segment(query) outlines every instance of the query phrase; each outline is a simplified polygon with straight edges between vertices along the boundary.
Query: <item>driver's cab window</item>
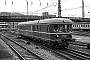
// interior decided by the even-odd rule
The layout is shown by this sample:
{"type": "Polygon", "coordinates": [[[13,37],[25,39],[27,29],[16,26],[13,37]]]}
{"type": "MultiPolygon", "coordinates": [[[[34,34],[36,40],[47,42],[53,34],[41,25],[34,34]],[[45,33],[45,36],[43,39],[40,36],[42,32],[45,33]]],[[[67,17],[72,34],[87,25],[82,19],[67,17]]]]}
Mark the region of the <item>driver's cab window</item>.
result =
{"type": "Polygon", "coordinates": [[[69,24],[55,24],[54,27],[54,32],[67,32],[71,31],[71,25],[69,24]]]}
{"type": "Polygon", "coordinates": [[[63,32],[63,25],[55,24],[54,27],[54,32],[63,32]]]}

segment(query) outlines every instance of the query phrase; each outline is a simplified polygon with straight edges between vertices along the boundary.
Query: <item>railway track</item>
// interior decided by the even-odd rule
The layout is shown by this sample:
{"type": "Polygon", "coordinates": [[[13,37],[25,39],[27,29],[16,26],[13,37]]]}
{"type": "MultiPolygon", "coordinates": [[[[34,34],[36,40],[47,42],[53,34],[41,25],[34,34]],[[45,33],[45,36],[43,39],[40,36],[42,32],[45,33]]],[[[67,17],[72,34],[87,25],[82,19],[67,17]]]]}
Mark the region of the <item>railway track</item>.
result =
{"type": "MultiPolygon", "coordinates": [[[[44,53],[47,53],[46,55],[49,55],[49,56],[45,57],[45,55],[43,55],[44,52],[42,52],[42,54],[40,55],[40,53],[39,52],[37,52],[39,54],[39,57],[41,57],[39,60],[60,60],[61,59],[61,60],[66,58],[58,58],[55,56],[54,58],[52,54],[52,57],[50,56],[51,55],[51,51],[50,54],[47,53],[48,52],[48,50],[46,50],[47,52],[44,53]],[[43,58],[41,59],[41,58],[43,58]]],[[[40,49],[43,50],[41,47],[38,47],[38,46],[36,47],[37,48],[37,50],[40,50],[40,49]]],[[[24,46],[26,43],[23,44],[21,43],[21,44],[18,43],[20,45],[23,46],[25,48],[25,46],[24,46]],[[22,44],[22,45],[21,44],[22,44]]],[[[17,43],[17,42],[21,42],[17,40],[17,41],[14,41],[12,40],[13,42],[17,43]]],[[[26,47],[26,50],[30,50],[30,49],[27,49],[27,47],[26,47]]],[[[10,35],[12,37],[11,34],[10,35]]],[[[32,44],[35,45],[35,44],[32,44]]],[[[27,45],[30,46],[30,45],[27,45]]],[[[7,38],[7,37],[6,37],[7,38]]],[[[24,41],[24,40],[23,41],[24,41]]],[[[22,42],[22,41],[21,41],[22,42]]],[[[11,43],[12,44],[12,43],[11,43]]],[[[36,60],[36,59],[35,60],[36,60]]]]}
{"type": "Polygon", "coordinates": [[[90,60],[90,55],[88,53],[84,53],[77,50],[75,50],[68,48],[61,50],[63,49],[60,50],[56,49],[52,49],[45,47],[43,47],[53,52],[57,55],[58,55],[58,57],[62,56],[64,58],[68,60],[90,60]]]}
{"type": "MultiPolygon", "coordinates": [[[[44,46],[45,49],[46,47],[46,49],[51,51],[57,55],[59,56],[57,57],[61,56],[66,59],[69,60],[89,60],[90,58],[90,54],[88,53],[84,53],[80,51],[68,48],[62,49],[61,50],[49,48],[44,46]]],[[[37,44],[36,42],[35,44],[37,44]]],[[[41,45],[40,44],[40,46],[41,46],[41,45]]]]}
{"type": "Polygon", "coordinates": [[[81,47],[85,49],[89,49],[87,46],[88,43],[84,43],[79,41],[74,41],[76,42],[72,42],[69,44],[81,47]]]}
{"type": "Polygon", "coordinates": [[[90,36],[90,32],[81,32],[77,31],[79,32],[74,32],[71,34],[75,35],[86,36],[90,36]]]}
{"type": "Polygon", "coordinates": [[[90,60],[90,54],[88,53],[84,53],[80,51],[69,48],[61,49],[60,50],[56,49],[52,49],[44,46],[44,48],[45,48],[53,52],[57,55],[59,56],[57,57],[61,56],[66,59],[69,60],[90,60]]]}
{"type": "Polygon", "coordinates": [[[90,54],[88,53],[84,53],[80,51],[69,48],[65,48],[67,49],[49,49],[52,51],[58,55],[59,55],[67,59],[68,60],[90,60],[90,54]]]}
{"type": "Polygon", "coordinates": [[[60,52],[62,52],[71,56],[72,57],[74,57],[78,60],[78,59],[81,60],[90,60],[90,54],[81,52],[81,51],[76,50],[69,48],[64,49],[66,50],[60,50],[60,52]]]}
{"type": "Polygon", "coordinates": [[[7,45],[17,54],[20,60],[30,60],[28,59],[35,60],[45,60],[43,58],[36,54],[32,51],[29,49],[28,49],[24,46],[22,46],[22,45],[4,36],[3,38],[2,36],[2,38],[7,45]],[[8,41],[6,40],[8,39],[8,41]]]}
{"type": "Polygon", "coordinates": [[[82,57],[87,58],[85,59],[90,59],[90,54],[85,52],[83,52],[76,50],[70,48],[66,48],[66,50],[76,54],[81,56],[82,57]]]}

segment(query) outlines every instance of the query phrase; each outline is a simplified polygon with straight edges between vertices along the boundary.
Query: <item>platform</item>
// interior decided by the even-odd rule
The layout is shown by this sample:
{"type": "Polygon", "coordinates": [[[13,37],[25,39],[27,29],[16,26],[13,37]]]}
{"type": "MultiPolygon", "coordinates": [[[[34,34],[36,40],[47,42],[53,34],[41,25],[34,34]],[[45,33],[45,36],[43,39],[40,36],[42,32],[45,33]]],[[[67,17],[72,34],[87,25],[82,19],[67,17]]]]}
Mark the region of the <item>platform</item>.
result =
{"type": "Polygon", "coordinates": [[[15,60],[14,56],[8,46],[0,39],[0,60],[15,60]]]}

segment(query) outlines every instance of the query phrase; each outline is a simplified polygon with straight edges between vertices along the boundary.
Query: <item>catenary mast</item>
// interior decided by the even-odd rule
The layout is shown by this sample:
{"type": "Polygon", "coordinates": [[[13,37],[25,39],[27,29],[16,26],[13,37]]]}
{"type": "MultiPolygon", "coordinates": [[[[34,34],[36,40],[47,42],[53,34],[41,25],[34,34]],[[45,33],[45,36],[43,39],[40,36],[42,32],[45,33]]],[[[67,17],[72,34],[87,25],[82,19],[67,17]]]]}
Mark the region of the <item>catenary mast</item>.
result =
{"type": "Polygon", "coordinates": [[[82,0],[82,18],[86,17],[85,16],[84,9],[84,0],[82,0]]]}
{"type": "Polygon", "coordinates": [[[58,0],[58,17],[61,17],[61,0],[58,0]]]}

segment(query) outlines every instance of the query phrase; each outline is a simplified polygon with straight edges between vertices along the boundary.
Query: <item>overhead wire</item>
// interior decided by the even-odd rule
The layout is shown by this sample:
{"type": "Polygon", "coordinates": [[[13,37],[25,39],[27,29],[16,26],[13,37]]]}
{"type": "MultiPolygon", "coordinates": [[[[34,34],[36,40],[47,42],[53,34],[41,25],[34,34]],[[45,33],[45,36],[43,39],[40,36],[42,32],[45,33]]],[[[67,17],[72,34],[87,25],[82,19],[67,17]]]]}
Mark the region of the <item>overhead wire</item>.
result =
{"type": "Polygon", "coordinates": [[[69,10],[73,10],[82,8],[82,6],[78,7],[69,9],[61,10],[64,11],[69,10]]]}
{"type": "Polygon", "coordinates": [[[56,6],[52,0],[50,0],[53,4],[55,6],[56,8],[56,6]]]}
{"type": "Polygon", "coordinates": [[[90,5],[86,6],[84,7],[90,7],[90,5]]]}
{"type": "MultiPolygon", "coordinates": [[[[53,4],[54,5],[51,5],[56,7],[57,6],[57,3],[56,3],[55,0],[54,1],[51,0],[51,1],[53,4]],[[55,2],[56,4],[54,4],[54,3],[55,2]]],[[[51,6],[47,6],[49,7],[46,7],[36,11],[34,12],[37,12],[44,9],[51,7],[51,6]]],[[[65,2],[61,2],[64,3],[68,1],[63,1],[65,2]]]]}
{"type": "Polygon", "coordinates": [[[49,6],[43,8],[33,12],[33,13],[43,10],[52,6],[56,6],[55,7],[57,6],[53,3],[55,2],[52,2],[52,0],[50,1],[54,4],[53,5],[49,5],[49,6]]]}
{"type": "MultiPolygon", "coordinates": [[[[51,1],[53,4],[53,5],[49,5],[49,6],[43,8],[33,12],[33,13],[43,10],[52,6],[55,6],[56,7],[57,3],[55,2],[56,4],[54,4],[55,3],[51,0],[51,1]]],[[[66,2],[68,1],[65,1],[62,3],[66,2]]],[[[54,0],[54,1],[55,1],[55,0],[54,0]]]]}
{"type": "Polygon", "coordinates": [[[70,0],[65,0],[67,1],[60,2],[63,3],[68,2],[70,0]]]}
{"type": "Polygon", "coordinates": [[[54,5],[50,5],[48,6],[43,8],[36,11],[34,11],[34,13],[45,9],[54,5]]]}
{"type": "MultiPolygon", "coordinates": [[[[34,13],[35,13],[48,8],[52,6],[55,6],[56,8],[57,2],[56,5],[55,5],[53,1],[52,0],[50,1],[54,4],[53,5],[49,5],[49,6],[43,8],[33,12],[34,13]]],[[[60,11],[72,10],[79,9],[83,7],[81,6],[79,7],[68,9],[62,10],[60,11]]],[[[67,2],[68,1],[65,1],[61,3],[67,2]]],[[[86,7],[90,7],[90,6],[84,6],[86,7]]],[[[56,0],[54,0],[54,1],[55,1],[56,0]]]]}
{"type": "Polygon", "coordinates": [[[55,2],[55,0],[54,1],[56,4],[57,6],[57,2],[55,2]]]}
{"type": "MultiPolygon", "coordinates": [[[[82,6],[78,7],[69,9],[67,9],[61,11],[69,10],[73,10],[82,8],[82,6]]],[[[86,6],[83,7],[90,7],[90,5],[86,6]]]]}

